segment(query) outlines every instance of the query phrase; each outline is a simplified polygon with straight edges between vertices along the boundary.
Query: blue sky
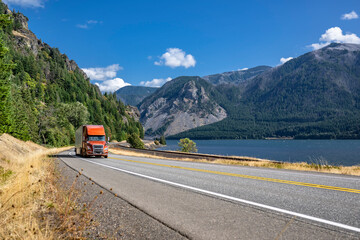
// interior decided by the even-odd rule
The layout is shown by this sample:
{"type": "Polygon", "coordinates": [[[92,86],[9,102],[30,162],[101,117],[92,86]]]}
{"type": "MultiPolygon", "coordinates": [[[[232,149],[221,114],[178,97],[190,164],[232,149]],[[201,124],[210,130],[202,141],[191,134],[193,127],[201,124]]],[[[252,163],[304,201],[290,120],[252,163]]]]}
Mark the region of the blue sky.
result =
{"type": "Polygon", "coordinates": [[[275,66],[291,58],[333,42],[345,42],[360,43],[360,0],[328,1],[316,0],[288,1],[284,0],[220,1],[185,0],[181,1],[148,1],[142,0],[116,1],[22,0],[4,0],[10,7],[20,11],[29,17],[29,28],[41,39],[76,61],[80,67],[84,69],[91,78],[93,83],[98,83],[103,91],[112,91],[127,84],[136,85],[159,86],[169,80],[179,76],[201,76],[263,65],[275,66]]]}

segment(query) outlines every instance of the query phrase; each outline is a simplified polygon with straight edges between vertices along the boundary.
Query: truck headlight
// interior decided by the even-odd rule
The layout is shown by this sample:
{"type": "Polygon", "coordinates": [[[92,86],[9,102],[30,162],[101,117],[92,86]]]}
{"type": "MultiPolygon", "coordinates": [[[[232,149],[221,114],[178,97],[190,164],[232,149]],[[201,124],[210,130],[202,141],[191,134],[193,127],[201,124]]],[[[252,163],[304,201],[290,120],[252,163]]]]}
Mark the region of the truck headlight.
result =
{"type": "Polygon", "coordinates": [[[108,146],[106,146],[105,145],[104,150],[108,150],[108,146]]]}
{"type": "Polygon", "coordinates": [[[91,150],[91,147],[89,146],[87,146],[87,150],[91,150]]]}

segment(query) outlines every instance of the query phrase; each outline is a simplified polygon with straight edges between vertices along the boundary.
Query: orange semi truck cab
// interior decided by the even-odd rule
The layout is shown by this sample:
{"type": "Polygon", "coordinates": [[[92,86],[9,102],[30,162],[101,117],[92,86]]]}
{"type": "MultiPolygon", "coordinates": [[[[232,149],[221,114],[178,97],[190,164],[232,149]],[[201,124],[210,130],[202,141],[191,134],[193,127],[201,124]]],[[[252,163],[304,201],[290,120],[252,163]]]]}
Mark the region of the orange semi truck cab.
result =
{"type": "Polygon", "coordinates": [[[106,139],[105,131],[103,125],[83,125],[77,129],[75,135],[75,149],[76,155],[80,155],[85,157],[94,156],[100,156],[98,157],[104,156],[106,159],[108,156],[108,145],[106,139]]]}

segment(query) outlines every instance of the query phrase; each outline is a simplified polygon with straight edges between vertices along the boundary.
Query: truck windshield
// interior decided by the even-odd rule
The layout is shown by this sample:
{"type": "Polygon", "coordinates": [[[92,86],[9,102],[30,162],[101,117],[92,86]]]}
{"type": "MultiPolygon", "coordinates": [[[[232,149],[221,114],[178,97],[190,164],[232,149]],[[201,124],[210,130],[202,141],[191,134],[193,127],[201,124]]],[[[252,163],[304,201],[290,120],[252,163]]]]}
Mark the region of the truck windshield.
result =
{"type": "Polygon", "coordinates": [[[92,135],[94,136],[88,136],[88,141],[105,141],[105,136],[96,136],[92,135]]]}

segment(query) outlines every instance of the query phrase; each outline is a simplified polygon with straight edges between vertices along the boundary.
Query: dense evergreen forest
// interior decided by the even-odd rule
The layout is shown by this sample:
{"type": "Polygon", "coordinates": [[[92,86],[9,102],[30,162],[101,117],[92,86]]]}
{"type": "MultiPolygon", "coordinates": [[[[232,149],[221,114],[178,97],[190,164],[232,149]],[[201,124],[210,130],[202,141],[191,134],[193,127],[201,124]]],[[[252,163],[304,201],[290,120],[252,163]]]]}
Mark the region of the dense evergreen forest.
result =
{"type": "Polygon", "coordinates": [[[57,48],[52,48],[36,38],[34,34],[27,29],[27,18],[20,13],[12,12],[8,10],[6,5],[0,2],[0,60],[0,133],[8,133],[22,140],[31,140],[38,143],[55,146],[71,145],[74,141],[75,130],[82,124],[97,124],[104,125],[107,136],[118,141],[123,140],[133,133],[143,137],[144,133],[141,124],[128,114],[127,108],[121,101],[117,100],[115,94],[106,94],[102,95],[97,86],[91,84],[89,80],[75,62],[69,60],[65,54],[61,54],[57,48]]]}

